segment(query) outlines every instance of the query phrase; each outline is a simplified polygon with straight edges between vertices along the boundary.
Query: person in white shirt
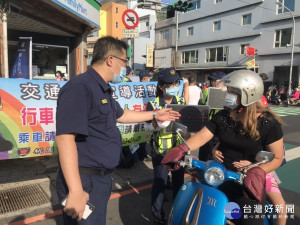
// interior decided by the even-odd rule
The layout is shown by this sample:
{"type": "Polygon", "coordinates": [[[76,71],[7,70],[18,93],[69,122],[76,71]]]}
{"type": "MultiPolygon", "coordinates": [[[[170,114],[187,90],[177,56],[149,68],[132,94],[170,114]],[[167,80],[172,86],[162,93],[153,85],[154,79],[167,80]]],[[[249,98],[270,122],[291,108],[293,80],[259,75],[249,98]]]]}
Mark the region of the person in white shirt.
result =
{"type": "Polygon", "coordinates": [[[189,100],[188,105],[198,105],[198,103],[201,97],[202,93],[201,89],[196,85],[196,81],[194,77],[192,76],[191,75],[188,79],[190,87],[189,85],[189,100]]]}

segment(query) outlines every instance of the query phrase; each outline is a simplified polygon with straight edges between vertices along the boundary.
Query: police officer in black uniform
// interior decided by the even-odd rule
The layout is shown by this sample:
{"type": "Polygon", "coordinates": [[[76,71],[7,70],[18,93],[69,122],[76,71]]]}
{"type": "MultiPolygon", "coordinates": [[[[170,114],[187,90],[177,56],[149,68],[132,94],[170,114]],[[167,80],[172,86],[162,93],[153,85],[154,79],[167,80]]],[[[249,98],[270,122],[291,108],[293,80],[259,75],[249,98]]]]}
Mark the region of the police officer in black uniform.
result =
{"type": "Polygon", "coordinates": [[[152,77],[148,71],[147,70],[143,70],[139,73],[140,81],[141,82],[149,82],[150,81],[150,77],[152,77]]]}
{"type": "Polygon", "coordinates": [[[94,47],[92,66],[84,73],[77,76],[64,85],[60,91],[57,103],[56,126],[56,142],[58,147],[60,168],[57,175],[56,186],[58,196],[61,202],[67,195],[66,205],[63,211],[64,224],[99,225],[104,225],[106,222],[106,211],[112,185],[111,173],[118,164],[122,145],[121,136],[115,122],[126,123],[132,123],[146,121],[155,118],[162,121],[179,119],[180,114],[174,111],[165,109],[155,112],[137,112],[129,110],[123,111],[118,102],[115,101],[112,96],[112,89],[108,83],[112,81],[121,83],[126,73],[125,67],[127,62],[126,54],[127,44],[112,37],[105,37],[97,40],[94,47]],[[87,200],[96,207],[94,211],[86,220],[81,221],[87,200]]]}
{"type": "Polygon", "coordinates": [[[131,67],[130,66],[126,66],[126,76],[123,80],[123,82],[132,82],[132,80],[130,79],[133,73],[133,71],[131,67]]]}

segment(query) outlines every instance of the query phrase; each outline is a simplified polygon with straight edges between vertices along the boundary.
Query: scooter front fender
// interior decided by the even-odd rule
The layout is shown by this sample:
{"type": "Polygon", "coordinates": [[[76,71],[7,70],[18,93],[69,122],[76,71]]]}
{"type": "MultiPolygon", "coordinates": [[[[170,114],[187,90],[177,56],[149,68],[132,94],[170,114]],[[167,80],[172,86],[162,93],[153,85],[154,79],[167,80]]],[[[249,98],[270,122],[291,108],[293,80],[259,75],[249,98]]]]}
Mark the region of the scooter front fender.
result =
{"type": "Polygon", "coordinates": [[[168,224],[173,225],[226,225],[226,218],[224,212],[224,206],[228,203],[228,199],[224,193],[217,189],[200,183],[192,182],[186,182],[181,186],[180,190],[177,195],[173,205],[172,211],[170,216],[168,224]]]}

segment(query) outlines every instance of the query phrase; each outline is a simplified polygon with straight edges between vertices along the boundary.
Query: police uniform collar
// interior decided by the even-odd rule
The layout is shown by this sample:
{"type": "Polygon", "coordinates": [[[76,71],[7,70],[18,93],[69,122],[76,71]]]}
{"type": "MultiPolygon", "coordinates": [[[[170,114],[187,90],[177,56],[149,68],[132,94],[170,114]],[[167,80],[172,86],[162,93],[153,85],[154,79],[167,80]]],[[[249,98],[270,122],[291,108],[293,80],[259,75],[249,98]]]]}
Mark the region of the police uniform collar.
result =
{"type": "MultiPolygon", "coordinates": [[[[159,106],[165,107],[165,103],[166,105],[164,97],[162,96],[160,96],[159,99],[159,106]]],[[[173,97],[172,100],[171,104],[178,104],[176,97],[173,97]]]]}
{"type": "Polygon", "coordinates": [[[111,89],[110,85],[106,83],[98,72],[91,67],[90,66],[87,72],[97,81],[97,82],[105,92],[109,90],[111,90],[111,89]]]}

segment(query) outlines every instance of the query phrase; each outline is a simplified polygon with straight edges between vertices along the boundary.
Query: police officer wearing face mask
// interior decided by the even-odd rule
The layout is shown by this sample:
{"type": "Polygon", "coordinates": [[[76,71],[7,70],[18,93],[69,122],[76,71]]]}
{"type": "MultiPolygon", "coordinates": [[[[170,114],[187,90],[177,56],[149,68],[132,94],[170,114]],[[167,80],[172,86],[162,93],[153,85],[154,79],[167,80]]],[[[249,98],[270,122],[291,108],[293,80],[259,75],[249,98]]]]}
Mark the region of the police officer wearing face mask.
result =
{"type": "Polygon", "coordinates": [[[151,75],[150,74],[147,70],[144,70],[139,73],[140,81],[141,82],[149,82],[150,80],[151,75]]]}
{"type": "Polygon", "coordinates": [[[156,119],[165,121],[178,119],[180,114],[172,110],[165,109],[157,112],[138,112],[130,110],[123,110],[117,101],[112,97],[113,92],[108,82],[122,82],[126,74],[125,68],[127,61],[126,55],[127,43],[108,36],[109,37],[99,38],[95,44],[93,54],[92,65],[86,72],[75,77],[66,83],[60,90],[57,102],[56,125],[56,142],[59,154],[59,169],[56,180],[56,186],[58,197],[60,201],[67,197],[63,213],[64,224],[72,225],[77,224],[85,225],[106,224],[106,215],[107,203],[110,197],[112,182],[111,175],[114,169],[119,163],[122,144],[122,139],[119,130],[116,125],[116,122],[123,123],[136,123],[156,119]],[[87,200],[96,207],[91,215],[85,220],[81,221],[87,200]]]}
{"type": "MultiPolygon", "coordinates": [[[[164,192],[167,185],[168,175],[168,171],[165,167],[161,165],[161,161],[166,153],[172,148],[177,145],[181,143],[180,138],[175,134],[165,134],[161,128],[158,132],[154,132],[152,138],[151,142],[152,152],[151,152],[154,175],[154,181],[152,189],[151,205],[152,213],[154,220],[155,224],[166,224],[166,220],[164,210],[163,208],[164,192]]],[[[174,68],[166,68],[168,69],[161,70],[158,74],[158,83],[156,97],[154,100],[149,102],[147,106],[147,111],[158,110],[164,108],[166,104],[185,104],[186,102],[184,97],[188,94],[189,90],[188,89],[189,85],[187,81],[184,84],[184,93],[182,98],[178,96],[180,81],[180,77],[177,73],[174,68]]],[[[182,169],[172,173],[173,189],[173,197],[175,197],[180,187],[184,181],[184,170],[182,169]]],[[[153,127],[157,127],[156,121],[152,121],[153,127]]]]}
{"type": "Polygon", "coordinates": [[[126,76],[123,80],[123,82],[132,82],[132,80],[130,79],[133,73],[133,71],[131,67],[130,66],[126,66],[126,76]]]}

